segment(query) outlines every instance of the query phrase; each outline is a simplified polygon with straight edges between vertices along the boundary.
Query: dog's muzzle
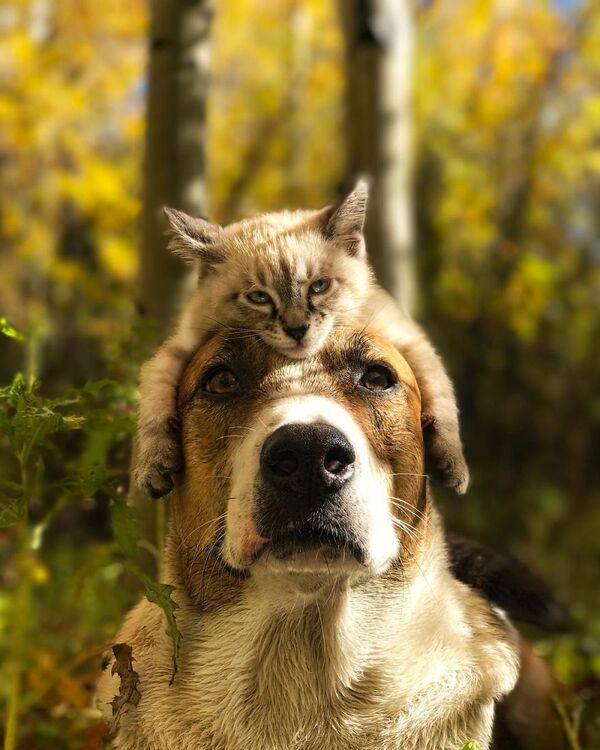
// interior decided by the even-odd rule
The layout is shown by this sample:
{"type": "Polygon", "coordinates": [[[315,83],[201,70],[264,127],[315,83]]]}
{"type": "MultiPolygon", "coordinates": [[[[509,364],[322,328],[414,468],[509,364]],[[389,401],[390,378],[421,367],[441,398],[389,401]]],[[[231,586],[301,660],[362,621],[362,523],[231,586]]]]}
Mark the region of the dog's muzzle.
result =
{"type": "Polygon", "coordinates": [[[261,500],[258,507],[257,526],[260,534],[271,540],[269,547],[283,555],[318,546],[326,546],[334,549],[349,548],[355,556],[362,557],[357,540],[349,533],[342,507],[344,490],[353,478],[356,458],[354,449],[344,434],[334,426],[324,423],[292,423],[280,427],[267,438],[262,448],[260,459],[261,500]]]}

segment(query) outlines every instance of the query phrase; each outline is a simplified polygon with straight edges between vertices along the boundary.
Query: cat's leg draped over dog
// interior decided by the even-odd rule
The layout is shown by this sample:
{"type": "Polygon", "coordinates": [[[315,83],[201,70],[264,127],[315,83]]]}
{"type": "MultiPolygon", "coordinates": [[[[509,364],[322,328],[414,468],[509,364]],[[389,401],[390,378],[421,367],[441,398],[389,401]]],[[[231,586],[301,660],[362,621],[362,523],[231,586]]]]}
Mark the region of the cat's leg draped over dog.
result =
{"type": "Polygon", "coordinates": [[[181,452],[179,444],[179,432],[175,415],[175,398],[179,377],[189,357],[188,352],[182,349],[173,341],[169,340],[163,344],[157,352],[143,367],[140,385],[141,395],[138,416],[138,441],[135,474],[136,483],[147,493],[153,497],[158,498],[169,493],[173,488],[172,476],[182,468],[181,452]]]}
{"type": "Polygon", "coordinates": [[[208,335],[208,328],[201,328],[198,322],[208,317],[199,312],[202,304],[201,298],[193,297],[185,308],[175,335],[164,343],[152,358],[146,362],[142,368],[140,382],[140,399],[138,411],[137,454],[134,474],[136,482],[141,489],[154,498],[162,497],[170,492],[174,485],[173,476],[182,470],[182,457],[176,407],[176,399],[179,380],[190,358],[208,335]]]}

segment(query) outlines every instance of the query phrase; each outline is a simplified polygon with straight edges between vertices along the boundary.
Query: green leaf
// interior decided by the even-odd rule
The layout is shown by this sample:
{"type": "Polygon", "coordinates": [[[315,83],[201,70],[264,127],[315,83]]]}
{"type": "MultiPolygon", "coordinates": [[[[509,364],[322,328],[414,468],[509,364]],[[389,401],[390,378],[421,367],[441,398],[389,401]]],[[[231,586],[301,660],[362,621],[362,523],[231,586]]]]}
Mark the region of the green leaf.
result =
{"type": "Polygon", "coordinates": [[[81,389],[81,392],[96,396],[103,390],[110,390],[118,392],[123,391],[123,385],[116,381],[108,378],[105,378],[94,381],[89,381],[85,383],[81,389]]]}
{"type": "Polygon", "coordinates": [[[471,740],[465,744],[462,748],[461,750],[480,750],[480,746],[479,745],[475,740],[471,740]]]}
{"type": "Polygon", "coordinates": [[[149,601],[158,605],[163,611],[165,615],[167,623],[166,633],[171,639],[173,646],[173,669],[170,682],[171,685],[178,670],[178,662],[179,652],[182,636],[177,626],[175,615],[175,611],[179,606],[172,598],[172,593],[175,587],[171,585],[153,581],[144,575],[144,583],[146,596],[149,601]]]}
{"type": "Polygon", "coordinates": [[[80,471],[71,474],[68,479],[62,481],[62,485],[67,489],[73,492],[78,492],[87,495],[92,495],[99,490],[103,489],[109,492],[111,488],[105,465],[101,464],[93,464],[88,467],[85,467],[80,471]]]}
{"type": "MultiPolygon", "coordinates": [[[[33,449],[44,444],[48,435],[60,431],[80,430],[85,423],[85,417],[69,414],[65,415],[56,410],[56,406],[64,406],[72,403],[72,399],[68,402],[57,400],[53,401],[44,399],[36,395],[35,392],[26,388],[23,377],[19,374],[15,378],[8,392],[8,399],[10,404],[8,425],[2,424],[3,432],[10,434],[15,450],[22,463],[27,463],[30,454],[33,449]]],[[[7,392],[5,391],[1,395],[7,399],[7,392]]]]}
{"type": "Polygon", "coordinates": [[[0,528],[9,526],[22,520],[24,516],[25,504],[24,497],[16,499],[3,498],[0,502],[0,528]]]}
{"type": "Polygon", "coordinates": [[[10,386],[8,387],[7,394],[11,396],[18,396],[23,394],[26,392],[27,388],[24,375],[20,372],[15,375],[10,386]]]}
{"type": "Polygon", "coordinates": [[[27,462],[32,450],[36,447],[44,444],[45,438],[50,434],[58,431],[64,425],[64,419],[62,415],[45,408],[39,409],[31,409],[19,407],[13,421],[13,426],[15,430],[15,437],[23,463],[27,462]]]}
{"type": "Polygon", "coordinates": [[[18,341],[25,341],[25,335],[18,331],[8,323],[7,317],[0,316],[0,333],[9,338],[14,339],[18,341]]]}
{"type": "Polygon", "coordinates": [[[139,525],[136,509],[126,504],[124,500],[112,500],[110,509],[114,538],[118,547],[128,559],[134,572],[138,573],[137,569],[139,565],[139,549],[138,545],[139,535],[139,525]]]}

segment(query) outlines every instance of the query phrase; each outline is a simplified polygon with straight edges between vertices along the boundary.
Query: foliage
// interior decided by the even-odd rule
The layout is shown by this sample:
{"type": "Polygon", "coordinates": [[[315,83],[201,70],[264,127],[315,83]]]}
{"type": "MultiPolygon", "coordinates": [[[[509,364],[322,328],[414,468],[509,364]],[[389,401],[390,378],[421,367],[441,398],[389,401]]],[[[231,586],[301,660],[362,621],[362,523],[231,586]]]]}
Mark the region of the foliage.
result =
{"type": "MultiPolygon", "coordinates": [[[[143,118],[143,87],[140,77],[143,64],[146,0],[134,0],[125,4],[112,0],[98,4],[92,0],[49,1],[16,0],[3,4],[0,14],[0,138],[2,206],[0,212],[0,283],[3,289],[2,312],[21,330],[35,331],[42,344],[44,367],[40,374],[46,383],[49,369],[56,388],[100,376],[104,357],[110,358],[110,346],[121,331],[129,329],[131,314],[131,287],[137,266],[135,242],[139,197],[139,150],[143,118]],[[62,383],[59,373],[67,356],[71,364],[62,383]]],[[[5,382],[18,367],[20,354],[10,347],[0,363],[0,377],[5,382]]]]}
{"type": "Polygon", "coordinates": [[[226,1],[219,2],[213,30],[214,54],[213,84],[209,97],[208,135],[208,164],[212,213],[218,221],[228,221],[259,211],[294,206],[321,206],[331,199],[333,188],[342,175],[344,151],[338,142],[343,120],[340,97],[343,86],[343,46],[335,2],[278,0],[269,4],[258,0],[226,1]],[[260,64],[247,64],[247,60],[259,60],[260,64]]]}
{"type": "Polygon", "coordinates": [[[141,698],[141,694],[138,689],[139,683],[139,675],[133,668],[133,649],[127,644],[122,643],[113,645],[114,662],[110,672],[118,675],[120,679],[119,693],[111,702],[112,712],[111,733],[116,733],[119,729],[121,717],[133,706],[137,706],[141,698]]]}
{"type": "MultiPolygon", "coordinates": [[[[595,350],[600,332],[600,156],[600,8],[596,0],[569,4],[539,0],[464,0],[459,3],[415,3],[417,30],[414,107],[416,126],[415,174],[422,287],[420,314],[448,362],[458,390],[473,487],[466,500],[442,499],[449,522],[510,550],[544,573],[558,593],[573,604],[574,631],[550,638],[531,635],[563,680],[577,689],[590,747],[599,737],[600,624],[597,579],[600,531],[600,490],[593,450],[600,442],[600,361],[595,350]]],[[[141,589],[128,573],[143,574],[134,514],[125,504],[136,374],[148,347],[149,332],[133,328],[143,125],[146,1],[10,0],[0,9],[0,192],[0,281],[2,304],[0,323],[1,483],[0,527],[0,624],[1,698],[6,702],[16,678],[5,658],[29,638],[21,659],[19,743],[21,748],[98,748],[102,740],[88,702],[102,651],[141,589]],[[15,629],[14,610],[26,607],[27,631],[15,629]]],[[[322,205],[343,175],[343,46],[334,2],[314,0],[218,0],[214,29],[214,74],[209,103],[207,147],[212,214],[219,220],[285,205],[322,205]]],[[[178,647],[171,590],[143,579],[146,595],[166,610],[169,633],[178,647]]]]}
{"type": "Polygon", "coordinates": [[[7,337],[12,338],[18,341],[24,341],[24,335],[18,331],[8,323],[7,317],[0,317],[0,333],[7,337]]]}
{"type": "MultiPolygon", "coordinates": [[[[36,618],[31,610],[33,589],[36,583],[46,583],[52,574],[39,560],[47,531],[83,500],[102,499],[109,504],[116,550],[126,568],[135,574],[143,584],[148,599],[162,608],[167,621],[167,632],[174,642],[174,672],[180,639],[174,614],[177,605],[171,597],[172,586],[154,581],[148,574],[138,543],[139,533],[135,509],[126,506],[124,488],[128,463],[112,470],[107,464],[108,452],[118,444],[128,444],[131,437],[134,389],[107,379],[88,383],[62,397],[50,398],[41,394],[39,381],[18,373],[10,385],[0,388],[0,437],[7,443],[8,455],[15,459],[14,477],[9,474],[0,481],[0,527],[15,526],[18,551],[15,561],[13,593],[14,608],[18,615],[11,624],[6,610],[3,617],[6,678],[3,682],[6,692],[7,715],[5,748],[15,747],[19,714],[24,702],[28,711],[36,710],[39,699],[46,697],[47,687],[21,695],[24,680],[23,669],[33,669],[31,678],[34,683],[41,677],[27,645],[36,618]],[[68,439],[72,432],[80,433],[73,442],[68,439]]],[[[87,703],[85,692],[79,690],[71,708],[84,709],[87,703]]],[[[5,322],[4,327],[6,335],[23,340],[23,336],[5,322]]],[[[99,643],[91,655],[99,658],[103,646],[99,643]]]]}
{"type": "Polygon", "coordinates": [[[600,363],[596,351],[600,328],[600,267],[598,254],[600,175],[598,148],[600,129],[600,8],[597,2],[580,2],[569,14],[550,3],[499,3],[467,1],[448,13],[443,4],[432,4],[420,16],[416,108],[418,130],[417,169],[422,281],[422,315],[446,358],[458,386],[468,458],[474,470],[472,490],[464,504],[448,503],[445,509],[453,524],[511,549],[550,578],[558,593],[574,603],[575,632],[540,644],[564,681],[597,687],[600,639],[597,575],[600,488],[593,450],[600,440],[600,363]],[[576,577],[571,561],[578,556],[576,577]]]}

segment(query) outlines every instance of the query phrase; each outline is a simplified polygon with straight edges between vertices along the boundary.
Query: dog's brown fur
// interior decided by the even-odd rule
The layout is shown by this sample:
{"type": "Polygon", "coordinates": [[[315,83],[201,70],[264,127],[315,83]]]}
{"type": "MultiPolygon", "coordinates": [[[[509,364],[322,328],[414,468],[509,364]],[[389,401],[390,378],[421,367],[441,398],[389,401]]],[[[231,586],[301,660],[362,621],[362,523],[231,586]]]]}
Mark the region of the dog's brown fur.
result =
{"type": "MultiPolygon", "coordinates": [[[[374,333],[343,329],[336,333],[313,360],[291,363],[256,340],[214,337],[195,355],[181,382],[178,402],[187,469],[173,497],[166,560],[166,580],[174,584],[178,624],[184,638],[175,683],[169,687],[172,651],[160,611],[145,600],[129,614],[117,639],[132,645],[142,701],[124,716],[116,746],[122,750],[385,750],[456,750],[473,737],[484,750],[490,746],[495,701],[513,690],[518,670],[518,637],[507,621],[476,593],[454,579],[449,571],[442,530],[425,481],[420,396],[413,373],[395,348],[374,333]],[[224,515],[229,511],[231,469],[267,404],[286,398],[291,391],[314,394],[342,405],[363,430],[380,470],[390,479],[389,515],[393,517],[401,553],[379,572],[348,576],[335,566],[293,580],[251,562],[234,572],[223,564],[224,515]],[[212,399],[203,390],[204,377],[217,362],[241,372],[242,394],[231,399],[212,399]],[[361,394],[354,372],[370,362],[384,363],[396,374],[400,386],[385,394],[361,394]]],[[[106,705],[117,691],[116,679],[107,671],[99,686],[100,703],[106,705]]]]}

